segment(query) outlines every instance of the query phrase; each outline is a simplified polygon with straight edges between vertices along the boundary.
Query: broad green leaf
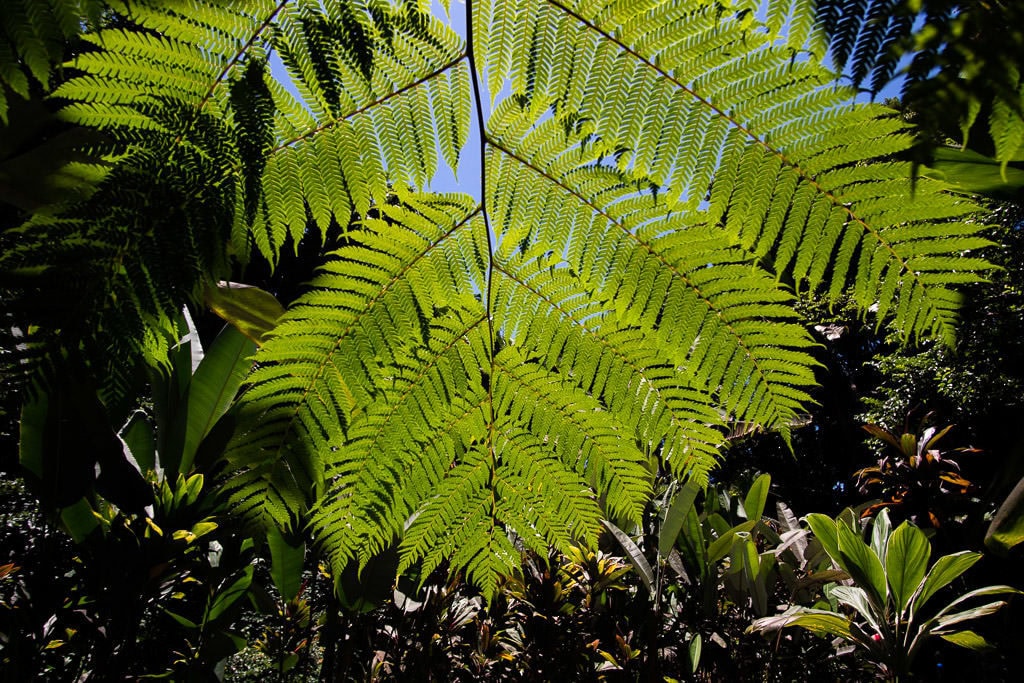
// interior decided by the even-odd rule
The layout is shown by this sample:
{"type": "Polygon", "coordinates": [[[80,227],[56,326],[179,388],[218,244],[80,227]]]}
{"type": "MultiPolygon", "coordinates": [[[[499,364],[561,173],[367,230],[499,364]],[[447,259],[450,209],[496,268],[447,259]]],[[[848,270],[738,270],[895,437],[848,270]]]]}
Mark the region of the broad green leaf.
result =
{"type": "Polygon", "coordinates": [[[206,616],[205,621],[212,622],[219,618],[229,607],[246,594],[252,581],[254,567],[250,564],[242,572],[240,577],[233,582],[225,589],[216,594],[206,616]]]}
{"type": "Polygon", "coordinates": [[[741,562],[743,578],[751,597],[755,614],[764,615],[768,610],[768,595],[769,587],[767,582],[774,556],[769,553],[766,557],[758,554],[756,543],[747,535],[736,537],[732,553],[733,561],[741,562]]]}
{"type": "Polygon", "coordinates": [[[214,531],[219,527],[219,523],[208,521],[201,521],[193,525],[191,532],[196,538],[199,538],[214,531]]]}
{"type": "Polygon", "coordinates": [[[880,613],[868,597],[864,589],[853,586],[838,585],[831,588],[830,592],[839,602],[855,609],[874,631],[878,632],[882,630],[881,626],[886,616],[880,613]]]}
{"type": "Polygon", "coordinates": [[[840,568],[847,570],[844,560],[839,550],[838,531],[836,522],[826,515],[818,513],[810,513],[805,518],[812,532],[825,551],[840,568]]]}
{"type": "Polygon", "coordinates": [[[681,549],[690,567],[699,575],[701,582],[704,582],[711,571],[707,555],[707,544],[700,519],[695,508],[691,507],[684,518],[681,549]]]}
{"type": "MultiPolygon", "coordinates": [[[[733,528],[731,523],[724,518],[719,512],[708,512],[705,509],[706,514],[704,518],[704,523],[705,527],[709,527],[718,537],[726,534],[733,528]]],[[[718,500],[714,496],[707,498],[706,502],[718,500]]]]}
{"type": "Polygon", "coordinates": [[[205,481],[204,475],[198,473],[190,476],[186,479],[179,474],[181,483],[175,493],[175,499],[176,505],[183,502],[186,505],[192,505],[196,503],[203,488],[205,481]]]}
{"type": "Polygon", "coordinates": [[[261,344],[269,332],[274,329],[278,320],[284,313],[284,308],[273,295],[257,287],[233,282],[221,282],[215,287],[208,287],[205,292],[207,305],[219,316],[255,343],[261,344]]]}
{"type": "Polygon", "coordinates": [[[185,407],[186,415],[185,432],[179,471],[187,474],[190,470],[197,450],[202,440],[210,431],[218,419],[228,410],[252,364],[252,358],[257,345],[232,326],[225,326],[208,350],[189,383],[185,407]]]}
{"type": "Polygon", "coordinates": [[[934,617],[934,621],[940,622],[956,608],[966,602],[975,598],[996,595],[1020,595],[1024,594],[1022,591],[1007,585],[993,585],[973,590],[961,596],[940,610],[934,617]]]}
{"type": "Polygon", "coordinates": [[[688,649],[688,656],[691,670],[691,674],[695,673],[699,667],[702,648],[702,640],[700,634],[695,634],[690,643],[688,649]]]}
{"type": "Polygon", "coordinates": [[[674,497],[666,515],[659,534],[659,556],[663,558],[668,557],[676,542],[686,516],[693,507],[695,499],[700,490],[698,486],[692,482],[686,482],[681,489],[674,497]]]}
{"type": "Polygon", "coordinates": [[[618,527],[608,520],[602,520],[603,523],[613,535],[626,553],[627,557],[636,570],[638,574],[648,591],[653,595],[653,572],[648,562],[639,548],[633,540],[618,527]]]}
{"type": "Polygon", "coordinates": [[[86,499],[83,498],[71,506],[63,508],[60,513],[61,521],[75,543],[82,543],[100,524],[92,507],[86,499]]]}
{"type": "Polygon", "coordinates": [[[929,541],[921,530],[904,521],[893,533],[889,540],[887,558],[885,563],[887,576],[898,611],[902,613],[909,603],[926,575],[931,549],[929,541]]]}
{"type": "Polygon", "coordinates": [[[1016,167],[1005,166],[998,161],[969,149],[959,150],[942,146],[935,151],[933,162],[925,175],[946,180],[965,192],[1000,197],[1010,197],[1024,185],[1024,170],[1016,167]]]}
{"type": "Polygon", "coordinates": [[[994,601],[984,605],[970,609],[944,615],[935,619],[935,625],[938,630],[943,630],[952,625],[994,614],[1008,603],[1005,601],[994,601]]]}
{"type": "Polygon", "coordinates": [[[186,628],[195,629],[199,628],[199,625],[187,618],[181,615],[166,609],[163,609],[164,613],[186,628]]]}
{"type": "Polygon", "coordinates": [[[985,546],[999,554],[1004,554],[1019,543],[1024,542],[1024,478],[1022,478],[999,507],[988,528],[985,538],[985,546]]]}
{"type": "Polygon", "coordinates": [[[749,520],[729,529],[708,546],[707,551],[707,561],[712,564],[717,562],[723,558],[731,551],[736,535],[748,532],[758,523],[754,520],[749,520]]]}
{"type": "Polygon", "coordinates": [[[874,517],[872,529],[871,547],[884,566],[886,563],[886,550],[892,530],[891,522],[888,509],[884,508],[874,517]]]}
{"type": "Polygon", "coordinates": [[[980,635],[975,632],[968,630],[964,630],[951,633],[934,633],[947,641],[962,647],[973,650],[991,650],[993,646],[980,635]]]}
{"type": "Polygon", "coordinates": [[[297,595],[302,583],[302,573],[305,554],[305,546],[302,542],[297,546],[293,546],[286,541],[282,533],[275,527],[270,527],[267,533],[267,540],[271,555],[271,577],[275,586],[285,601],[290,601],[297,595]]]}
{"type": "Polygon", "coordinates": [[[756,619],[746,632],[769,632],[792,626],[797,626],[805,629],[817,635],[826,635],[850,638],[850,620],[843,616],[831,611],[806,608],[797,606],[791,608],[781,615],[756,619]]]}
{"type": "Polygon", "coordinates": [[[912,604],[915,611],[919,610],[935,593],[949,584],[977,562],[981,557],[980,553],[963,551],[958,553],[943,556],[939,558],[928,572],[926,577],[917,594],[913,599],[912,604]]]}
{"type": "Polygon", "coordinates": [[[888,590],[884,569],[879,559],[872,549],[855,533],[844,524],[839,524],[838,529],[838,538],[839,552],[846,563],[846,568],[857,584],[866,590],[869,597],[875,604],[881,606],[885,604],[888,590]]]}
{"type": "Polygon", "coordinates": [[[120,436],[143,473],[154,469],[156,464],[156,457],[155,448],[156,444],[153,426],[140,410],[132,415],[120,436]]]}
{"type": "Polygon", "coordinates": [[[763,514],[771,482],[771,477],[767,474],[761,474],[755,480],[751,486],[744,500],[744,507],[748,520],[755,521],[760,520],[763,514]]]}

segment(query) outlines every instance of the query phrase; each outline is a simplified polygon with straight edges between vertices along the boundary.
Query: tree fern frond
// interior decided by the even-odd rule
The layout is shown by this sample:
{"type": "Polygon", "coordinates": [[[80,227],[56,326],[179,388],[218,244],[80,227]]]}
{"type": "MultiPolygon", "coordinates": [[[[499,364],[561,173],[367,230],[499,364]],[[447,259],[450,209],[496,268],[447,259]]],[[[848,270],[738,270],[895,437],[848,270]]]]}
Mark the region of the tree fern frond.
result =
{"type": "Polygon", "coordinates": [[[331,217],[346,226],[352,213],[365,215],[372,203],[383,203],[392,183],[424,187],[436,172],[438,148],[453,170],[458,162],[458,153],[468,136],[469,94],[461,42],[451,30],[436,21],[418,22],[409,17],[409,10],[374,15],[364,8],[353,14],[344,3],[337,4],[338,15],[323,15],[310,5],[288,6],[275,26],[275,46],[314,116],[305,129],[279,139],[272,155],[296,159],[269,163],[264,181],[266,205],[262,221],[256,226],[257,244],[272,263],[286,235],[302,234],[307,220],[306,209],[294,193],[302,193],[317,226],[325,234],[331,217]],[[354,55],[344,24],[359,21],[362,44],[356,47],[366,55],[354,55]],[[289,170],[293,165],[305,173],[304,181],[298,184],[289,170]]]}
{"type": "MultiPolygon", "coordinates": [[[[207,282],[256,250],[275,265],[285,245],[330,234],[338,245],[260,350],[237,412],[222,488],[236,512],[251,521],[293,526],[304,521],[336,571],[397,545],[403,568],[419,562],[427,574],[446,560],[489,593],[518,562],[519,552],[595,542],[602,516],[637,520],[655,467],[705,482],[736,420],[787,432],[805,410],[816,377],[811,338],[793,311],[794,291],[847,292],[909,337],[929,335],[951,340],[960,284],[977,281],[985,270],[975,204],[929,178],[911,185],[904,157],[913,140],[908,125],[883,107],[857,105],[824,65],[823,30],[807,0],[756,2],[593,0],[470,1],[466,41],[416,4],[357,0],[163,3],[110,1],[119,28],[97,32],[56,93],[68,103],[64,118],[102,130],[117,164],[95,196],[61,216],[37,216],[0,236],[5,299],[42,293],[37,311],[0,310],[13,329],[30,331],[24,358],[45,357],[47,346],[140,355],[176,342],[171,316],[207,282]],[[454,170],[469,137],[473,111],[482,149],[479,196],[422,194],[443,160],[454,170]],[[294,92],[267,72],[275,54],[283,62],[294,92]],[[76,319],[69,307],[98,312],[93,320],[76,319]]],[[[853,60],[888,41],[892,28],[865,37],[844,23],[853,60]]],[[[1005,149],[1017,144],[1014,120],[998,124],[1005,149]]]]}
{"type": "MultiPolygon", "coordinates": [[[[498,257],[526,240],[561,254],[568,247],[581,250],[577,259],[566,264],[613,302],[619,322],[654,332],[676,365],[689,369],[693,383],[719,395],[727,410],[743,419],[768,425],[784,424],[794,417],[801,403],[779,396],[780,400],[758,403],[762,392],[772,392],[770,374],[760,369],[760,359],[771,358],[778,348],[805,349],[811,342],[799,326],[785,322],[793,317],[786,294],[772,279],[751,266],[727,266],[747,262],[748,256],[707,230],[674,216],[666,204],[649,194],[638,193],[627,175],[594,164],[593,151],[570,147],[559,121],[551,118],[515,138],[524,127],[513,107],[499,107],[492,119],[490,135],[494,150],[489,173],[499,178],[516,176],[516,183],[494,183],[495,191],[487,200],[500,242],[498,257]],[[577,224],[586,227],[580,231],[567,227],[577,224]],[[574,150],[581,153],[570,166],[574,150]],[[747,413],[757,406],[766,412],[747,413]],[[732,372],[725,375],[726,361],[732,372]]],[[[812,371],[803,372],[805,386],[814,384],[812,371]]],[[[814,365],[809,356],[801,356],[806,369],[814,365]]],[[[784,383],[792,387],[793,376],[786,376],[784,383]]]]}
{"type": "MultiPolygon", "coordinates": [[[[843,106],[847,94],[819,95],[832,74],[811,62],[792,64],[789,51],[776,45],[741,12],[721,17],[706,34],[681,31],[674,41],[660,35],[656,42],[645,42],[646,33],[633,27],[642,14],[641,26],[680,20],[678,8],[669,6],[603,14],[599,6],[576,7],[554,0],[526,2],[532,21],[577,25],[566,51],[592,53],[594,69],[578,77],[586,82],[579,100],[558,99],[569,84],[555,84],[548,95],[556,100],[556,118],[581,121],[591,145],[604,154],[616,154],[619,167],[660,186],[670,201],[679,198],[684,207],[696,208],[710,191],[710,215],[754,253],[772,256],[777,275],[838,292],[845,284],[846,271],[809,268],[816,256],[828,257],[837,244],[854,244],[842,237],[848,230],[865,234],[854,254],[858,260],[892,259],[905,282],[919,290],[913,299],[915,328],[905,330],[909,335],[938,332],[951,342],[954,322],[944,293],[920,281],[904,253],[910,245],[924,246],[920,240],[897,247],[887,233],[906,227],[895,216],[908,200],[937,207],[933,221],[977,211],[975,204],[946,195],[942,185],[912,188],[909,177],[890,195],[892,214],[847,198],[841,189],[822,181],[829,173],[878,160],[908,149],[914,141],[892,114],[880,108],[843,106]],[[668,113],[657,133],[633,139],[632,131],[643,130],[647,105],[668,113]],[[775,210],[763,201],[773,173],[783,206],[775,210]],[[789,174],[796,174],[795,196],[805,210],[787,211],[791,196],[789,174]],[[800,123],[777,115],[786,110],[800,113],[800,123]],[[644,160],[661,155],[661,164],[649,168],[644,160]],[[681,144],[659,147],[661,136],[681,144]],[[631,109],[615,103],[641,102],[631,109]],[[743,178],[759,178],[761,183],[739,182],[743,178]]],[[[878,284],[861,290],[861,305],[870,307],[884,291],[878,284]]],[[[899,181],[888,164],[881,164],[873,179],[893,186],[899,181]]],[[[709,9],[695,4],[685,17],[701,27],[708,19],[709,9]]],[[[512,78],[512,70],[495,77],[501,63],[485,63],[492,78],[512,78]]],[[[512,63],[529,61],[529,53],[515,53],[512,63]]],[[[963,268],[950,276],[962,279],[963,268]]],[[[509,36],[509,46],[520,45],[509,36]]]]}
{"type": "MultiPolygon", "coordinates": [[[[457,232],[479,230],[479,215],[465,197],[406,199],[412,208],[385,204],[377,209],[377,215],[363,220],[364,229],[351,232],[351,244],[338,250],[314,283],[314,289],[297,303],[280,322],[272,338],[262,346],[246,397],[246,418],[254,424],[234,446],[239,463],[250,470],[266,463],[284,463],[293,458],[317,483],[322,475],[312,463],[322,462],[332,446],[340,445],[344,431],[358,412],[371,403],[376,392],[377,370],[373,364],[390,365],[401,355],[401,341],[423,336],[422,319],[431,317],[434,304],[428,297],[432,291],[471,291],[475,262],[464,260],[455,245],[457,232]],[[371,349],[375,360],[363,358],[371,349]],[[431,282],[428,288],[416,287],[431,282]]],[[[304,495],[314,494],[307,486],[304,495]]]]}

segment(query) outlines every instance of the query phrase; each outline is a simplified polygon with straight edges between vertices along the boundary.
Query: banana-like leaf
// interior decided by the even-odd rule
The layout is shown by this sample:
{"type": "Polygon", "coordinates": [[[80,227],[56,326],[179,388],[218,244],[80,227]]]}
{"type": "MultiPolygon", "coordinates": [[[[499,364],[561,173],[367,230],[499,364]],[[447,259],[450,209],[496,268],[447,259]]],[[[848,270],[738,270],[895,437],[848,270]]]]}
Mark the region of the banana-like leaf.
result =
{"type": "Polygon", "coordinates": [[[290,601],[298,594],[302,581],[302,572],[305,554],[305,545],[301,542],[296,546],[289,543],[277,527],[270,527],[267,533],[267,540],[271,555],[271,577],[276,587],[285,601],[290,601]]]}
{"type": "Polygon", "coordinates": [[[690,568],[696,571],[702,583],[705,581],[711,570],[707,552],[707,544],[701,522],[695,508],[691,507],[684,517],[682,533],[682,552],[685,557],[690,568]]]}
{"type": "Polygon", "coordinates": [[[836,522],[826,515],[819,513],[811,513],[806,516],[807,523],[815,537],[832,560],[844,571],[848,571],[844,560],[839,550],[838,531],[836,522]]]}
{"type": "Polygon", "coordinates": [[[1004,554],[1019,543],[1024,542],[1024,478],[1022,478],[999,507],[986,533],[985,540],[986,547],[1000,554],[1004,554]]]}
{"type": "Polygon", "coordinates": [[[686,516],[693,507],[697,495],[701,489],[693,482],[686,482],[680,491],[675,495],[666,515],[659,534],[659,557],[664,558],[668,557],[675,544],[683,525],[686,516]]]}
{"type": "Polygon", "coordinates": [[[142,411],[138,411],[131,416],[119,436],[130,452],[135,461],[143,472],[154,469],[156,464],[155,437],[153,426],[146,418],[142,411]]]}
{"type": "Polygon", "coordinates": [[[637,572],[648,591],[652,594],[654,590],[653,585],[654,580],[652,568],[635,542],[624,532],[618,527],[608,520],[602,520],[603,524],[613,535],[626,553],[629,560],[637,572]]]}
{"type": "Polygon", "coordinates": [[[736,535],[746,533],[753,529],[757,522],[753,520],[749,520],[734,527],[730,528],[723,533],[712,543],[707,547],[707,561],[712,564],[719,561],[727,555],[733,547],[734,542],[736,535]]]}
{"type": "Polygon", "coordinates": [[[208,350],[189,383],[185,411],[186,416],[184,441],[179,469],[184,474],[190,470],[197,450],[202,440],[210,431],[218,419],[228,410],[252,364],[252,357],[256,350],[256,344],[233,326],[225,326],[208,350]]]}
{"type": "Polygon", "coordinates": [[[862,541],[859,535],[852,531],[844,524],[839,524],[838,529],[838,538],[839,552],[846,562],[846,568],[857,584],[866,590],[869,598],[878,606],[883,606],[886,601],[888,589],[884,569],[878,557],[870,547],[862,541]]]}
{"type": "Polygon", "coordinates": [[[990,650],[993,646],[980,635],[975,632],[968,630],[951,632],[947,633],[936,632],[935,634],[947,641],[965,648],[975,650],[990,650]]]}
{"type": "Polygon", "coordinates": [[[830,592],[833,597],[841,603],[853,608],[877,633],[882,631],[882,625],[885,615],[880,613],[872,603],[864,589],[858,587],[838,585],[832,588],[830,592]]]}
{"type": "Polygon", "coordinates": [[[850,638],[850,620],[839,614],[825,610],[811,609],[797,606],[791,608],[781,615],[760,618],[755,620],[746,632],[769,632],[792,626],[797,626],[805,629],[817,635],[850,638]]]}
{"type": "Polygon", "coordinates": [[[956,599],[937,613],[932,621],[942,623],[944,619],[948,619],[953,610],[968,601],[978,597],[984,597],[996,595],[1019,595],[1024,594],[1022,591],[1007,585],[994,585],[972,590],[956,599]]]}
{"type": "Polygon", "coordinates": [[[61,521],[75,543],[82,543],[99,525],[94,510],[86,499],[82,498],[73,505],[63,508],[60,513],[61,521]]]}
{"type": "Polygon", "coordinates": [[[974,608],[950,614],[940,617],[935,620],[935,625],[938,630],[945,629],[952,625],[976,619],[988,615],[993,614],[1006,605],[1007,601],[993,601],[993,602],[974,608]]]}
{"type": "Polygon", "coordinates": [[[967,551],[943,556],[938,559],[929,571],[925,579],[912,601],[913,609],[917,611],[938,591],[945,587],[972,566],[981,558],[981,554],[967,551]]]}
{"type": "Polygon", "coordinates": [[[691,674],[694,674],[699,667],[702,648],[702,640],[700,634],[695,634],[688,648],[688,656],[691,670],[691,674]]]}
{"type": "Polygon", "coordinates": [[[216,594],[210,607],[206,615],[206,622],[212,622],[219,618],[225,611],[239,599],[244,596],[252,581],[254,567],[250,564],[242,572],[240,577],[233,582],[224,590],[216,594]]]}
{"type": "Polygon", "coordinates": [[[885,564],[887,577],[898,611],[902,612],[907,607],[926,574],[931,548],[929,541],[922,531],[904,521],[892,534],[889,540],[887,556],[885,564]]]}
{"type": "Polygon", "coordinates": [[[746,514],[748,520],[757,521],[761,519],[764,509],[770,487],[771,479],[770,475],[766,474],[761,474],[755,480],[751,486],[744,500],[744,507],[746,514]]]}
{"type": "Polygon", "coordinates": [[[871,547],[884,566],[886,562],[887,545],[892,531],[892,527],[888,509],[884,507],[876,516],[873,523],[871,543],[871,547]]]}
{"type": "Polygon", "coordinates": [[[273,295],[257,287],[231,282],[221,282],[215,287],[208,287],[205,293],[207,305],[219,316],[257,344],[261,345],[265,337],[276,325],[278,320],[284,312],[284,308],[273,295]]]}
{"type": "Polygon", "coordinates": [[[1013,197],[1024,185],[1024,172],[1021,168],[1008,166],[969,149],[960,150],[942,146],[934,152],[934,161],[924,175],[944,180],[950,182],[966,192],[1000,198],[1013,197]]]}

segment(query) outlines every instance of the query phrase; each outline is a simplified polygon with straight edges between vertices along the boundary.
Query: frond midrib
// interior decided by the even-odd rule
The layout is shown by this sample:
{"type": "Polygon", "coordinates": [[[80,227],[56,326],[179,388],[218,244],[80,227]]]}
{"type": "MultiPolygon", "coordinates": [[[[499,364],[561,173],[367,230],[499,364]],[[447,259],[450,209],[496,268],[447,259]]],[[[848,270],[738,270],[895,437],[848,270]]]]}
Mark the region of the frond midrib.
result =
{"type": "MultiPolygon", "coordinates": [[[[538,402],[542,402],[562,415],[578,429],[582,432],[588,431],[587,427],[578,419],[576,413],[567,410],[563,404],[550,400],[550,395],[542,393],[534,387],[520,381],[510,367],[496,361],[491,366],[499,370],[519,387],[535,397],[538,402]]],[[[604,456],[605,449],[601,447],[600,442],[592,439],[591,443],[596,451],[604,456]]],[[[614,459],[609,456],[609,460],[614,459]]]]}
{"type": "Polygon", "coordinates": [[[459,343],[465,340],[468,335],[482,323],[488,320],[485,314],[477,319],[436,353],[430,363],[425,364],[421,371],[411,380],[409,386],[395,401],[391,403],[387,414],[375,432],[367,449],[370,450],[374,448],[395,415],[409,397],[419,385],[419,381],[423,379],[437,364],[444,355],[459,343]]]}
{"type": "Polygon", "coordinates": [[[279,152],[284,149],[298,144],[334,127],[339,123],[366,112],[375,107],[383,104],[437,77],[456,66],[462,61],[467,59],[467,53],[463,53],[426,75],[406,85],[376,99],[371,102],[343,115],[327,121],[300,135],[296,136],[278,144],[269,151],[271,155],[279,152]]]}
{"type": "Polygon", "coordinates": [[[274,20],[291,0],[281,0],[277,6],[257,28],[249,38],[228,62],[210,84],[204,96],[194,108],[193,114],[187,125],[183,127],[175,139],[175,145],[180,144],[187,133],[198,119],[201,112],[212,98],[218,87],[223,84],[234,66],[238,64],[241,60],[256,43],[259,38],[272,24],[274,20]]]}

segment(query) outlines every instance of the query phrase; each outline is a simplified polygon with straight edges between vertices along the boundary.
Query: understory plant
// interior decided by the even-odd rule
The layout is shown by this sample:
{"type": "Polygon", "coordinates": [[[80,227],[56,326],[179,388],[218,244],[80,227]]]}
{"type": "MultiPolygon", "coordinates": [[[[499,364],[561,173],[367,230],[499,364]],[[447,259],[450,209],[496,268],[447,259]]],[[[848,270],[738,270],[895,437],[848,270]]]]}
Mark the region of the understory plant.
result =
{"type": "Polygon", "coordinates": [[[849,575],[851,581],[828,584],[825,589],[826,600],[815,607],[793,606],[780,615],[759,618],[752,623],[749,632],[770,632],[789,627],[800,627],[818,635],[837,637],[858,648],[886,680],[906,679],[913,670],[915,658],[929,639],[936,637],[965,648],[983,650],[990,646],[982,636],[966,627],[965,623],[994,613],[1007,604],[1003,599],[977,605],[978,600],[990,597],[1020,595],[1021,591],[1007,585],[992,585],[968,591],[938,607],[931,600],[982,558],[980,553],[965,551],[943,556],[930,565],[931,545],[923,531],[905,521],[893,530],[887,511],[883,509],[874,519],[869,542],[865,541],[856,516],[848,509],[835,519],[817,513],[806,516],[807,524],[837,567],[849,575]]]}
{"type": "Polygon", "coordinates": [[[953,426],[923,428],[919,434],[907,431],[897,435],[876,424],[867,424],[862,428],[875,439],[882,442],[884,449],[876,465],[860,469],[855,474],[859,491],[863,494],[874,494],[882,500],[865,507],[860,514],[865,518],[887,507],[898,519],[906,519],[918,526],[938,528],[955,516],[957,509],[970,501],[970,493],[978,487],[962,475],[960,463],[951,456],[977,454],[977,449],[966,447],[944,450],[938,444],[952,430],[953,426]]]}

